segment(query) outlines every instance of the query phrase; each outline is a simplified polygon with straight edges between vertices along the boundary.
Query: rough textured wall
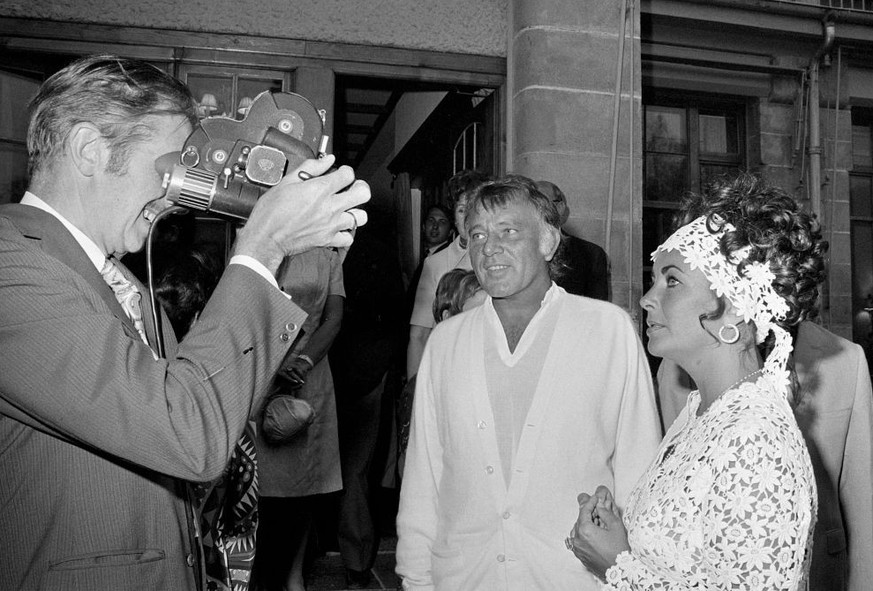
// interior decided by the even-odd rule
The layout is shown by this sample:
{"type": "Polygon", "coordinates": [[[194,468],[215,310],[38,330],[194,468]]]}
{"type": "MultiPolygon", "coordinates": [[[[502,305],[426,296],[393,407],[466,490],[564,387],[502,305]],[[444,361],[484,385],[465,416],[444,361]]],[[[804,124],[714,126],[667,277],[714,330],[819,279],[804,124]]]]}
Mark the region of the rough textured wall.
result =
{"type": "Polygon", "coordinates": [[[415,0],[369,0],[365,2],[342,0],[322,0],[318,2],[303,2],[299,0],[261,0],[257,2],[230,2],[226,0],[191,0],[184,2],[177,0],[3,0],[0,4],[0,16],[22,17],[126,26],[136,26],[362,44],[495,56],[506,56],[507,0],[440,0],[435,2],[415,0]]]}
{"type": "MultiPolygon", "coordinates": [[[[828,275],[825,286],[821,312],[823,324],[831,331],[852,341],[853,323],[852,241],[850,216],[851,184],[849,173],[853,166],[852,141],[852,119],[848,101],[850,96],[848,86],[852,79],[849,66],[843,64],[840,93],[840,112],[835,114],[837,66],[821,69],[819,108],[819,132],[821,153],[821,210],[819,214],[824,239],[830,243],[827,259],[828,275]]],[[[760,164],[750,159],[751,168],[757,169],[769,180],[791,193],[805,209],[812,210],[809,181],[809,147],[805,142],[795,151],[794,141],[796,112],[793,100],[799,84],[794,80],[792,86],[774,85],[774,90],[768,98],[759,100],[752,112],[761,134],[751,138],[757,145],[760,164]]]]}
{"type": "Polygon", "coordinates": [[[621,20],[621,3],[614,0],[587,0],[582,11],[576,0],[512,0],[514,15],[510,61],[512,70],[510,120],[515,138],[508,158],[514,172],[556,183],[566,195],[571,214],[565,229],[605,248],[611,262],[610,299],[638,319],[642,282],[642,214],[640,189],[642,182],[641,132],[639,16],[633,12],[621,20]],[[609,207],[609,195],[619,40],[629,36],[624,50],[612,211],[609,207]],[[607,226],[610,232],[607,245],[607,226]]]}

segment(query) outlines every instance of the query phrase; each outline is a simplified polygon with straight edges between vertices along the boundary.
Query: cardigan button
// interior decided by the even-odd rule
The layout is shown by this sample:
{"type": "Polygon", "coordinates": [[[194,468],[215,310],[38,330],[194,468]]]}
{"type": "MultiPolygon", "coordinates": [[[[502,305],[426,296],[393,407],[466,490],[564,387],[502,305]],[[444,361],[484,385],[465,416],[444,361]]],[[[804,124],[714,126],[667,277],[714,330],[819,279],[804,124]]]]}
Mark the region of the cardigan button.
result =
{"type": "Polygon", "coordinates": [[[287,333],[282,333],[280,336],[280,340],[284,342],[288,342],[290,339],[290,335],[287,333]]]}
{"type": "Polygon", "coordinates": [[[189,567],[193,567],[195,564],[195,559],[194,554],[190,553],[186,555],[186,562],[189,567]]]}
{"type": "Polygon", "coordinates": [[[489,474],[493,474],[494,470],[493,466],[490,466],[490,465],[486,467],[486,472],[489,474]]]}

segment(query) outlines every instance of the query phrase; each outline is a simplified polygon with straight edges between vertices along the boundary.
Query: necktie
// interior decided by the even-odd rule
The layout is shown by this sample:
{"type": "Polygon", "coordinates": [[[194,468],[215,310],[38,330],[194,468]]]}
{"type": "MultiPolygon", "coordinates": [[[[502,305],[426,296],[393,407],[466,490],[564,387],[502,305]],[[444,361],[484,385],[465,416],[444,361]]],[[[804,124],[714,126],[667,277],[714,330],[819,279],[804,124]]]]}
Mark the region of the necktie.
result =
{"type": "Polygon", "coordinates": [[[117,300],[133,323],[143,342],[149,346],[142,317],[141,300],[141,294],[136,286],[126,278],[117,264],[111,259],[107,259],[101,271],[102,278],[112,289],[117,300]]]}

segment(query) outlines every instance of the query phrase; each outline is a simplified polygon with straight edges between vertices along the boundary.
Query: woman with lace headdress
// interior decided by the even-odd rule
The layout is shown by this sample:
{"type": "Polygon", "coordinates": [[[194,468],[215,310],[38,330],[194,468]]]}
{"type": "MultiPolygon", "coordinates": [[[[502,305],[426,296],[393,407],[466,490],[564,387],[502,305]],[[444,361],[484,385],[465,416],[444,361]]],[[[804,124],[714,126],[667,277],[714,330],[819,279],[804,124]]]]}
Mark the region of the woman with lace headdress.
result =
{"type": "Polygon", "coordinates": [[[607,488],[579,495],[580,512],[566,545],[611,590],[759,589],[804,590],[817,508],[815,482],[808,452],[791,410],[796,384],[791,366],[792,343],[787,328],[815,314],[826,243],[821,241],[818,223],[782,191],[747,173],[736,178],[715,183],[684,205],[680,228],[653,253],[653,285],[640,301],[647,314],[648,350],[654,355],[673,360],[691,376],[698,388],[689,394],[685,409],[666,434],[656,458],[632,492],[621,517],[607,488]]]}

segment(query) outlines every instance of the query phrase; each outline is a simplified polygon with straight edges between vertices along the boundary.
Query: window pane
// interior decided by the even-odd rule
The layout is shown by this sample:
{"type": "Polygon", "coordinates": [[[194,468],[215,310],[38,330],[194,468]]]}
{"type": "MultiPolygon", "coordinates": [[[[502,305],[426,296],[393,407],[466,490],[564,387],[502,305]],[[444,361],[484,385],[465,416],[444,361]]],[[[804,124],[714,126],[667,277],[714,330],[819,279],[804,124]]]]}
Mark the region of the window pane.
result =
{"type": "Polygon", "coordinates": [[[860,304],[864,304],[869,298],[873,298],[873,223],[865,222],[852,222],[852,241],[853,299],[860,304]]]}
{"type": "MultiPolygon", "coordinates": [[[[672,233],[677,210],[671,209],[647,208],[643,208],[643,267],[651,267],[652,262],[650,256],[653,251],[672,233]]],[[[650,277],[644,277],[644,284],[650,287],[650,277]]]]}
{"type": "Polygon", "coordinates": [[[873,199],[871,199],[871,188],[873,179],[870,177],[855,175],[850,175],[850,216],[855,217],[873,217],[873,199]]]}
{"type": "Polygon", "coordinates": [[[684,109],[655,106],[645,106],[645,138],[647,151],[654,151],[680,153],[687,153],[686,115],[684,109]]]}
{"type": "Polygon", "coordinates": [[[0,71],[0,138],[24,141],[26,137],[27,127],[29,120],[27,113],[27,104],[36,94],[40,85],[39,81],[20,75],[0,71]]]}
{"type": "Polygon", "coordinates": [[[722,176],[734,176],[739,172],[739,168],[734,165],[712,164],[701,164],[700,169],[700,178],[701,188],[710,182],[722,176]]]}
{"type": "Polygon", "coordinates": [[[701,113],[699,117],[699,145],[701,153],[720,154],[734,154],[738,152],[738,127],[736,114],[707,114],[701,113]]]}
{"type": "Polygon", "coordinates": [[[27,185],[27,167],[28,155],[24,145],[5,142],[0,142],[0,204],[19,201],[25,192],[27,185]]]}
{"type": "Polygon", "coordinates": [[[854,166],[869,167],[873,166],[873,149],[871,149],[871,128],[866,126],[852,126],[852,140],[853,160],[854,166]]]}
{"type": "Polygon", "coordinates": [[[191,90],[198,104],[198,110],[201,117],[214,116],[230,116],[235,110],[232,104],[233,94],[233,81],[232,77],[211,76],[192,74],[187,77],[187,84],[191,90]]]}
{"type": "Polygon", "coordinates": [[[687,170],[688,166],[688,158],[684,156],[657,154],[646,154],[644,199],[658,201],[681,201],[682,197],[688,188],[687,170]]]}
{"type": "Polygon", "coordinates": [[[873,307],[873,224],[866,222],[853,222],[851,227],[852,247],[852,255],[853,293],[852,301],[853,323],[853,340],[863,345],[869,358],[873,349],[873,324],[871,324],[871,314],[867,310],[873,307]]]}

